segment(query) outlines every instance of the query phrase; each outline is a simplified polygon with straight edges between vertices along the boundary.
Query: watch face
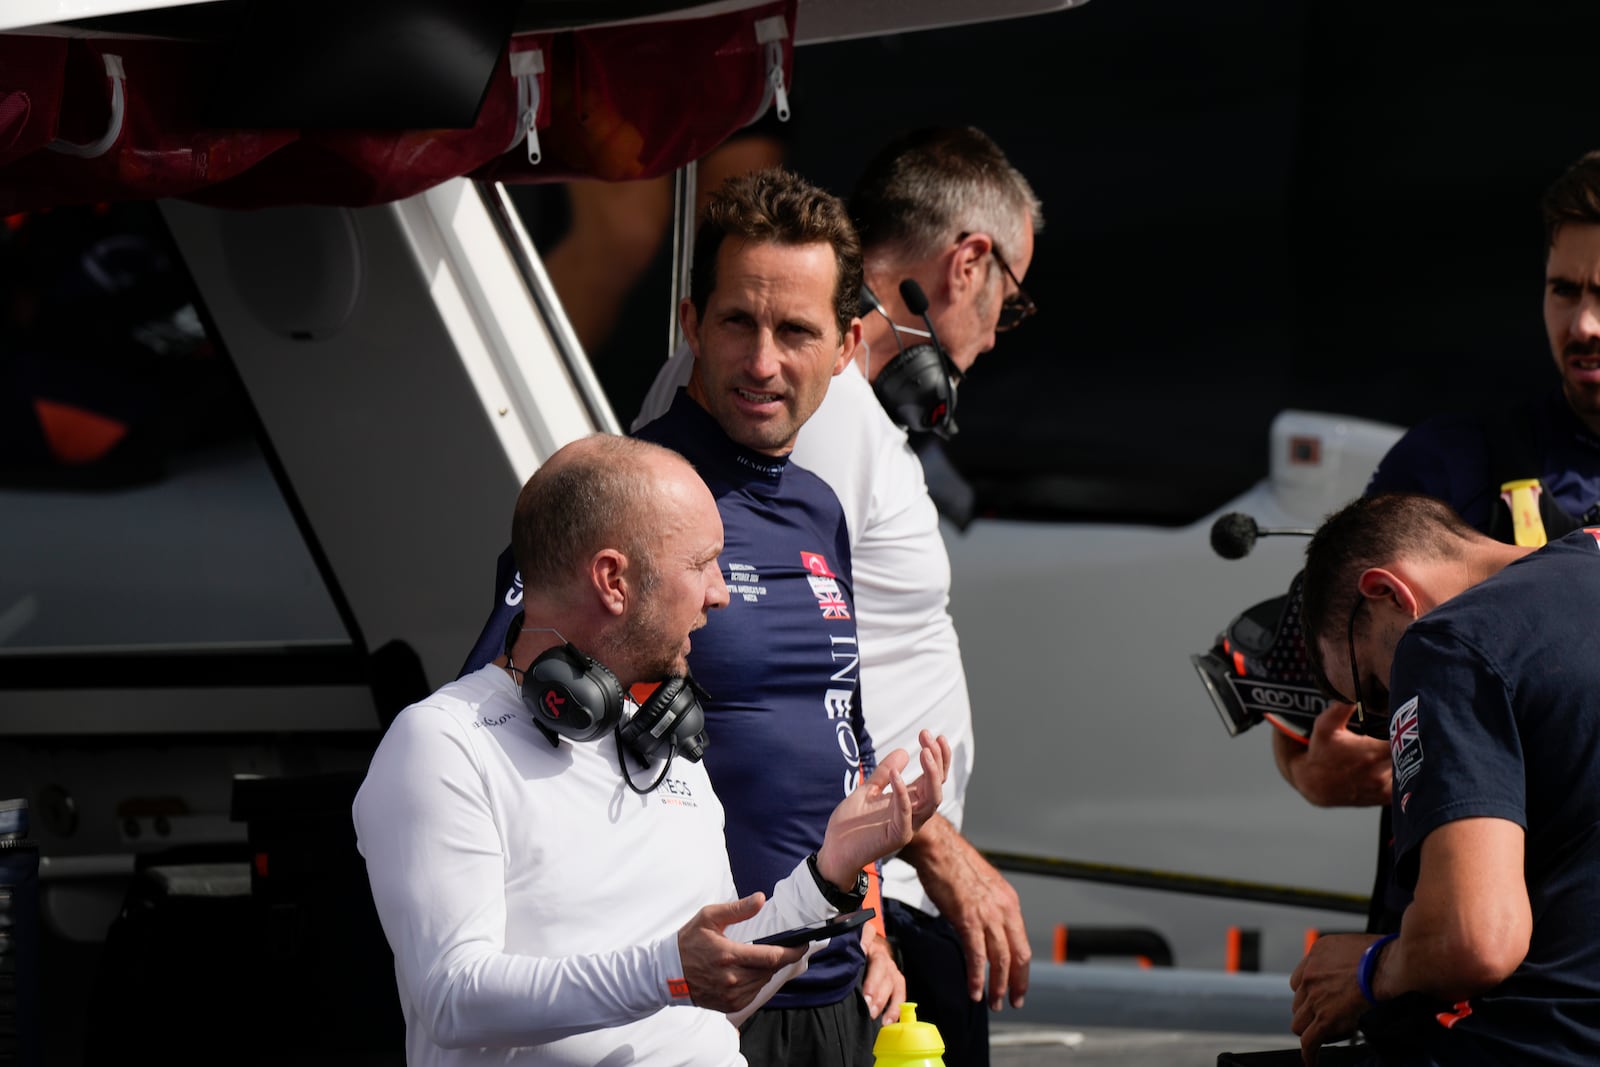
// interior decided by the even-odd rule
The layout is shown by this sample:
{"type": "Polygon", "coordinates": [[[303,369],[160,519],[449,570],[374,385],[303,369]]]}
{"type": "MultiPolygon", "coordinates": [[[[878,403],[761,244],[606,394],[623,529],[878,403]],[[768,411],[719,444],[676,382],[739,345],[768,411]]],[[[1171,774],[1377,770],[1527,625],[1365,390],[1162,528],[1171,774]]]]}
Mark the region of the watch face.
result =
{"type": "Polygon", "coordinates": [[[869,880],[864,870],[858,872],[856,881],[853,887],[847,891],[833,887],[832,902],[842,910],[852,910],[859,907],[865,899],[869,886],[869,880]]]}
{"type": "Polygon", "coordinates": [[[809,870],[824,898],[835,907],[841,910],[852,910],[858,907],[865,898],[869,885],[868,877],[864,869],[857,872],[856,882],[851,890],[844,890],[826,880],[820,871],[815,852],[806,859],[809,870]]]}

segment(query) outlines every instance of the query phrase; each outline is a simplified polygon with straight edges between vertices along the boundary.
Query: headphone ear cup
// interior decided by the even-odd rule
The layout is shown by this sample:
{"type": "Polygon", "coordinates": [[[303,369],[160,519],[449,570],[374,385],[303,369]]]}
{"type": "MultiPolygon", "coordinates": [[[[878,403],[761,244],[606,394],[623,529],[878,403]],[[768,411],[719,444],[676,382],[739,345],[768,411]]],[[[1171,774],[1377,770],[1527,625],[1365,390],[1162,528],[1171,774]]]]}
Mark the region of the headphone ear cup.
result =
{"type": "Polygon", "coordinates": [[[674,677],[664,680],[620,729],[622,744],[642,760],[649,760],[664,744],[671,743],[679,755],[697,763],[702,757],[707,743],[704,731],[704,713],[696,686],[686,677],[674,677]]]}
{"type": "Polygon", "coordinates": [[[620,721],[623,704],[622,687],[614,675],[602,664],[583,653],[569,643],[550,648],[536,658],[524,674],[521,698],[537,724],[574,741],[591,741],[601,736],[620,721]]]}
{"type": "Polygon", "coordinates": [[[873,384],[874,391],[893,421],[909,430],[941,432],[951,425],[956,401],[956,387],[945,367],[945,362],[938,349],[931,344],[917,344],[899,353],[882,368],[873,384]]]}

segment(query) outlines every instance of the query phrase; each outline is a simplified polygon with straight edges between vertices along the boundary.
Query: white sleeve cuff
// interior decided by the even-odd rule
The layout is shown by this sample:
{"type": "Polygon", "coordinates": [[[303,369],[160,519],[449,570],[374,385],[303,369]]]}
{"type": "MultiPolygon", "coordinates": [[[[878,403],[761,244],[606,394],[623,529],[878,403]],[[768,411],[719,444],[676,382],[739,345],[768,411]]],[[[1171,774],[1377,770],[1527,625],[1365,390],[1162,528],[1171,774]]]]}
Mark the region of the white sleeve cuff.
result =
{"type": "Polygon", "coordinates": [[[664,1005],[692,1003],[690,989],[684,973],[678,943],[678,933],[676,930],[654,943],[650,950],[655,970],[655,984],[664,1005]]]}

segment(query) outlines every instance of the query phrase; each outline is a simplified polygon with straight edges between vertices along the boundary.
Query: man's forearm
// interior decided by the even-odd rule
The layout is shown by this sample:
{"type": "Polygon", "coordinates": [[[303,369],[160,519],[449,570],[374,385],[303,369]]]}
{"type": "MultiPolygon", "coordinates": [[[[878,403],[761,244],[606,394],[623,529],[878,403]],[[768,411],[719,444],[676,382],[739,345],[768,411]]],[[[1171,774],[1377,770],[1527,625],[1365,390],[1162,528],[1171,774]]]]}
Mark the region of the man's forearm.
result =
{"type": "Polygon", "coordinates": [[[911,865],[924,877],[933,876],[953,860],[958,849],[970,847],[950,822],[942,815],[937,813],[930,817],[897,856],[911,865]]]}
{"type": "Polygon", "coordinates": [[[1423,841],[1415,897],[1403,915],[1399,939],[1385,947],[1373,971],[1373,993],[1379,1000],[1417,990],[1454,1002],[1489,991],[1510,976],[1527,956],[1532,934],[1532,911],[1523,877],[1523,829],[1514,822],[1493,818],[1470,818],[1444,824],[1423,841]]]}
{"type": "Polygon", "coordinates": [[[987,975],[990,1007],[998,1011],[1008,996],[1014,1006],[1020,1006],[1027,991],[1031,954],[1019,898],[1014,888],[948,820],[934,815],[900,854],[915,867],[925,891],[961,939],[967,970],[969,996],[982,1000],[987,975]]]}
{"type": "Polygon", "coordinates": [[[1490,991],[1510,976],[1526,955],[1526,940],[1518,945],[1515,931],[1491,927],[1492,920],[1486,919],[1480,929],[1461,918],[1435,923],[1408,910],[1399,938],[1382,948],[1372,972],[1372,992],[1379,1001],[1419,991],[1447,1002],[1457,1002],[1490,991]]]}

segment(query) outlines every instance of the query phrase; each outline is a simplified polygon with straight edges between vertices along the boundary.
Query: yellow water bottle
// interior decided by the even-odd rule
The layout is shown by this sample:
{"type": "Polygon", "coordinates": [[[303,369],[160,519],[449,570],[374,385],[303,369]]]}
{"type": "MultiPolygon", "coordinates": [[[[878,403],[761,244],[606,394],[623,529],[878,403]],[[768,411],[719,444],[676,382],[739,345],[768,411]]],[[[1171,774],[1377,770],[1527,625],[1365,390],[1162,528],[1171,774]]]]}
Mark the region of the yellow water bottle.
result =
{"type": "Polygon", "coordinates": [[[875,1067],[944,1067],[942,1056],[945,1047],[936,1027],[930,1023],[917,1021],[915,1014],[915,1003],[906,1002],[901,1005],[900,1021],[882,1026],[874,1044],[875,1067]]]}

